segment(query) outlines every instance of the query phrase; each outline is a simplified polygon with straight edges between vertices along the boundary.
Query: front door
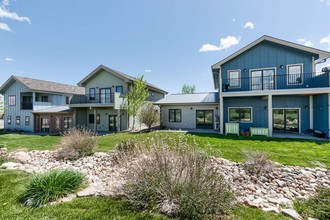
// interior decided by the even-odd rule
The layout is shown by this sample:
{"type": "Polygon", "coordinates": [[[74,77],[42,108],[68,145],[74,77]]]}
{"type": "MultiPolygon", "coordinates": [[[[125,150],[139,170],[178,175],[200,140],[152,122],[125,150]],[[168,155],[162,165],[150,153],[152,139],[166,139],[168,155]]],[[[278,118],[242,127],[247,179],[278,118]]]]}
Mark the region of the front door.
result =
{"type": "Polygon", "coordinates": [[[41,132],[49,133],[50,131],[50,119],[48,118],[41,118],[41,132]]]}
{"type": "Polygon", "coordinates": [[[273,119],[274,127],[273,125],[274,130],[282,131],[287,132],[299,132],[299,109],[274,109],[273,112],[273,119]]]}
{"type": "Polygon", "coordinates": [[[213,129],[213,110],[196,110],[196,128],[201,129],[213,129]]]}
{"type": "Polygon", "coordinates": [[[109,115],[109,131],[117,131],[117,125],[116,127],[117,121],[117,116],[115,115],[109,115]]]}

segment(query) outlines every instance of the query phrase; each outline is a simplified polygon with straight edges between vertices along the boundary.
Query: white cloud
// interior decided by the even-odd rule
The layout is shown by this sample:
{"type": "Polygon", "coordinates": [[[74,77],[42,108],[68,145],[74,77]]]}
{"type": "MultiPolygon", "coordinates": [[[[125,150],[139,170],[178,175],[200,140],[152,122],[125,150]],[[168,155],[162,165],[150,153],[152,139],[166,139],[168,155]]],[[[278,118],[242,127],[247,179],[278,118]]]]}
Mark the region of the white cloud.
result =
{"type": "Polygon", "coordinates": [[[298,41],[297,42],[304,45],[305,46],[312,47],[313,46],[313,42],[309,40],[307,40],[304,38],[300,38],[296,40],[298,41]]]}
{"type": "Polygon", "coordinates": [[[16,12],[9,12],[6,8],[2,6],[1,8],[0,6],[0,18],[6,18],[18,21],[31,23],[31,20],[27,17],[23,17],[19,16],[16,12]]]}
{"type": "Polygon", "coordinates": [[[323,44],[328,44],[329,48],[328,48],[330,51],[330,33],[327,37],[321,38],[320,43],[323,44]]]}
{"type": "Polygon", "coordinates": [[[321,3],[326,3],[329,7],[330,5],[330,0],[320,0],[321,3]]]}
{"type": "Polygon", "coordinates": [[[10,32],[12,31],[10,27],[6,24],[4,23],[0,23],[0,30],[2,30],[10,32]]]}
{"type": "Polygon", "coordinates": [[[145,69],[146,74],[147,73],[151,73],[153,71],[149,69],[145,69]]]}
{"type": "Polygon", "coordinates": [[[10,62],[14,61],[14,59],[10,58],[5,58],[5,61],[10,62]]]}
{"type": "Polygon", "coordinates": [[[254,23],[250,22],[246,22],[244,26],[243,27],[244,29],[248,28],[253,29],[255,28],[254,23]]]}
{"type": "Polygon", "coordinates": [[[234,18],[232,18],[232,21],[235,22],[237,20],[234,18]]]}
{"type": "Polygon", "coordinates": [[[4,6],[9,6],[10,5],[10,1],[8,0],[3,0],[2,3],[4,6]]]}
{"type": "Polygon", "coordinates": [[[201,47],[199,51],[202,52],[214,51],[218,51],[230,48],[232,46],[237,45],[240,41],[240,39],[241,37],[230,36],[230,35],[225,38],[221,38],[220,40],[220,44],[221,45],[217,46],[210,44],[205,44],[201,47]]]}

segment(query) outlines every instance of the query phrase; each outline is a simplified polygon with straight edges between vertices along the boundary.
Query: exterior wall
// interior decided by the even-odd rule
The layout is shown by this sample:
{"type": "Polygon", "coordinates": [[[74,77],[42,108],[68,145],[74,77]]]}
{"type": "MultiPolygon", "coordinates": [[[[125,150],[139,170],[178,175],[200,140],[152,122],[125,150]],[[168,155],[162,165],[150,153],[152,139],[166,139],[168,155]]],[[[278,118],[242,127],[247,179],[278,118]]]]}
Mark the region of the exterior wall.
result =
{"type": "Polygon", "coordinates": [[[148,97],[148,101],[155,102],[163,98],[164,98],[164,94],[162,93],[161,93],[154,91],[150,90],[149,95],[150,93],[149,99],[148,97]]]}
{"type": "Polygon", "coordinates": [[[91,88],[95,88],[95,92],[98,94],[100,93],[99,90],[99,89],[104,88],[111,88],[111,93],[114,93],[116,88],[116,86],[123,86],[123,90],[125,94],[128,90],[128,87],[126,82],[122,79],[108,72],[103,70],[103,71],[97,74],[92,78],[90,79],[86,85],[85,89],[85,93],[88,94],[89,94],[89,89],[91,88]]]}
{"type": "Polygon", "coordinates": [[[75,126],[81,126],[83,127],[87,125],[87,119],[86,115],[87,113],[87,109],[85,108],[77,108],[75,111],[75,126]]]}
{"type": "Polygon", "coordinates": [[[313,108],[314,130],[319,130],[326,133],[327,135],[328,136],[329,136],[328,131],[329,131],[329,127],[328,123],[329,119],[329,111],[328,94],[319,94],[321,95],[317,95],[313,96],[313,108]]]}
{"type": "MultiPolygon", "coordinates": [[[[312,73],[313,69],[312,62],[312,54],[269,42],[261,42],[261,43],[250,49],[241,54],[233,59],[222,65],[221,74],[223,80],[223,84],[229,82],[225,79],[229,78],[228,74],[228,70],[240,70],[241,74],[241,78],[246,78],[241,80],[241,88],[230,88],[230,91],[243,91],[250,87],[250,72],[253,69],[268,68],[275,67],[275,76],[285,75],[284,77],[278,78],[278,82],[275,81],[276,87],[277,89],[292,88],[297,88],[297,84],[293,87],[287,85],[286,80],[286,66],[290,64],[303,64],[303,73],[312,73]],[[282,70],[280,67],[282,64],[284,67],[282,70]]],[[[304,79],[302,87],[306,87],[309,83],[309,79],[304,79]]]]}
{"type": "Polygon", "coordinates": [[[33,115],[31,110],[21,110],[21,95],[19,95],[23,92],[30,92],[27,87],[26,87],[22,84],[18,82],[14,82],[6,91],[4,95],[5,108],[4,113],[4,129],[15,130],[22,130],[30,132],[33,132],[34,124],[33,115]],[[8,103],[8,96],[10,96],[11,95],[15,95],[16,97],[16,102],[15,106],[9,106],[8,103]],[[29,125],[25,125],[25,119],[26,115],[30,117],[30,121],[29,125]],[[20,115],[20,123],[18,126],[16,123],[16,117],[20,115]],[[8,121],[8,116],[11,116],[11,123],[9,126],[8,121]]]}
{"type": "Polygon", "coordinates": [[[248,131],[250,127],[268,127],[268,112],[266,108],[264,107],[268,105],[268,100],[261,97],[237,97],[233,98],[223,98],[224,108],[224,123],[230,122],[229,121],[229,108],[232,107],[251,107],[252,109],[252,121],[250,122],[239,122],[240,124],[240,129],[247,131],[248,131]]]}
{"type": "Polygon", "coordinates": [[[34,131],[37,132],[42,132],[41,127],[41,118],[47,118],[50,120],[50,124],[49,133],[59,133],[65,131],[64,124],[64,117],[72,117],[73,119],[73,115],[72,113],[64,114],[57,114],[55,113],[49,114],[45,113],[47,114],[36,114],[34,118],[35,123],[35,127],[34,131]],[[59,120],[59,128],[56,127],[56,123],[57,117],[59,120]]]}
{"type": "Polygon", "coordinates": [[[214,123],[218,121],[219,113],[217,108],[218,104],[206,104],[202,105],[167,105],[161,106],[161,121],[163,122],[160,124],[166,128],[179,129],[196,129],[196,110],[213,110],[213,119],[214,123]],[[181,109],[182,114],[182,118],[181,123],[173,122],[169,122],[169,109],[181,109]]]}

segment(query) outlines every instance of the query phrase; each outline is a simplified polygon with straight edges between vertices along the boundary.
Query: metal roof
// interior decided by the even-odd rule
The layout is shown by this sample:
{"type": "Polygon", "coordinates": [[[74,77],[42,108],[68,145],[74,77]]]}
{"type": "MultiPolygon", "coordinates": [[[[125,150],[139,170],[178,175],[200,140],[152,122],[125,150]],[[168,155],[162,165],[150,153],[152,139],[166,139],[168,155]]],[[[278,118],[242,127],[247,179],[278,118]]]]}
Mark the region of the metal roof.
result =
{"type": "Polygon", "coordinates": [[[63,106],[55,106],[39,110],[34,111],[33,113],[71,113],[74,111],[67,105],[63,106]]]}
{"type": "Polygon", "coordinates": [[[170,104],[207,104],[218,103],[219,101],[219,97],[217,92],[207,92],[206,93],[202,93],[182,94],[173,94],[169,95],[162,99],[156,102],[155,104],[161,105],[170,104]]]}
{"type": "Polygon", "coordinates": [[[53,93],[70,94],[77,94],[81,95],[85,93],[85,88],[81,87],[65,84],[53,82],[30,78],[18,76],[12,76],[1,86],[0,91],[0,93],[4,93],[15,81],[22,83],[25,86],[32,91],[47,92],[53,93]]]}

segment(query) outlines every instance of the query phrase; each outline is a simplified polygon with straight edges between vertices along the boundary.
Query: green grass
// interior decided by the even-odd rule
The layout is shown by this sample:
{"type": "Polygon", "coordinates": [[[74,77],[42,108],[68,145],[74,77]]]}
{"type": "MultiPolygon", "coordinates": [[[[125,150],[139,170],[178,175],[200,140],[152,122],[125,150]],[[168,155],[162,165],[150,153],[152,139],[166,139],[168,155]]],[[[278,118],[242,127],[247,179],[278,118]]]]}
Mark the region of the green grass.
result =
{"type": "MultiPolygon", "coordinates": [[[[14,171],[0,170],[0,219],[26,220],[43,219],[61,220],[80,219],[98,219],[135,220],[170,220],[162,215],[137,210],[130,204],[115,198],[101,197],[77,198],[70,202],[47,206],[43,206],[38,208],[27,208],[20,204],[18,200],[19,195],[24,192],[25,189],[32,176],[22,172],[14,171]]],[[[238,206],[233,210],[233,214],[230,219],[232,220],[255,219],[260,220],[264,219],[277,220],[290,220],[280,215],[276,215],[272,213],[266,213],[259,210],[249,208],[242,206],[238,206]]]]}
{"type": "MultiPolygon", "coordinates": [[[[220,156],[233,161],[244,161],[245,158],[243,152],[245,149],[265,152],[269,155],[271,160],[288,165],[295,165],[307,167],[315,167],[317,163],[323,163],[330,169],[330,141],[313,140],[291,139],[270,138],[262,137],[247,137],[227,136],[215,134],[193,133],[199,143],[201,148],[208,152],[210,155],[220,156]]],[[[0,133],[0,147],[6,147],[11,151],[21,148],[27,148],[31,150],[54,150],[61,137],[57,136],[44,136],[17,134],[12,134],[0,133]]],[[[152,131],[151,133],[124,133],[110,134],[100,137],[98,151],[106,152],[114,149],[117,144],[125,140],[132,138],[142,139],[155,135],[152,131]]],[[[166,133],[174,138],[179,134],[175,132],[168,132],[166,133]]]]}

